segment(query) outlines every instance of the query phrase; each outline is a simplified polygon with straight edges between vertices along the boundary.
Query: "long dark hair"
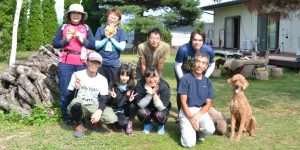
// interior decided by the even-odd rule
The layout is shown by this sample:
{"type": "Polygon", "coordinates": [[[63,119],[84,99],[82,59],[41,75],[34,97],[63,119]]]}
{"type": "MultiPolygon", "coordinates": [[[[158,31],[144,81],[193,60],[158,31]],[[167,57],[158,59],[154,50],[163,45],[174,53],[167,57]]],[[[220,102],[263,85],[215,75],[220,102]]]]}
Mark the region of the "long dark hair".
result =
{"type": "Polygon", "coordinates": [[[129,76],[129,81],[127,83],[128,89],[130,89],[134,87],[135,85],[133,75],[133,71],[130,65],[126,64],[122,64],[119,68],[117,75],[117,77],[115,83],[117,84],[121,83],[120,81],[120,77],[121,75],[125,75],[129,76]]]}

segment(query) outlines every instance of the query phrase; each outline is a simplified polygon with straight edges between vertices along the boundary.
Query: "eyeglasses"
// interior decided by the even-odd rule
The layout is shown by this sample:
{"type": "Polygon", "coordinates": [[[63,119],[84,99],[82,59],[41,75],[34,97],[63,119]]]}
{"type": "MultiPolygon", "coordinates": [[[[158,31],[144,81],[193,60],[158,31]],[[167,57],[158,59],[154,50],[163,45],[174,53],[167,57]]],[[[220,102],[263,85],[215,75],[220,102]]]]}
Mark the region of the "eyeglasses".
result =
{"type": "Polygon", "coordinates": [[[115,20],[119,20],[119,18],[115,16],[111,15],[107,17],[110,19],[115,20]]]}

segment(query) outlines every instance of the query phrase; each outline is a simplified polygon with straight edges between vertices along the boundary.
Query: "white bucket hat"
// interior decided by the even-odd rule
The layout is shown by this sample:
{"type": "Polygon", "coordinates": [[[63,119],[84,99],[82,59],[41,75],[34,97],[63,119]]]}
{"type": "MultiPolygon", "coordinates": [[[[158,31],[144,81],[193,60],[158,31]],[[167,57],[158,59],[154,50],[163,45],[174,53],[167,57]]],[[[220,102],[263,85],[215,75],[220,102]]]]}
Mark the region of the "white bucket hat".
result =
{"type": "Polygon", "coordinates": [[[78,4],[72,4],[71,6],[70,4],[68,11],[64,14],[64,18],[65,16],[67,18],[69,13],[72,12],[79,12],[83,14],[82,20],[83,18],[83,20],[87,20],[87,18],[88,16],[86,12],[84,12],[84,9],[82,5],[78,4]]]}

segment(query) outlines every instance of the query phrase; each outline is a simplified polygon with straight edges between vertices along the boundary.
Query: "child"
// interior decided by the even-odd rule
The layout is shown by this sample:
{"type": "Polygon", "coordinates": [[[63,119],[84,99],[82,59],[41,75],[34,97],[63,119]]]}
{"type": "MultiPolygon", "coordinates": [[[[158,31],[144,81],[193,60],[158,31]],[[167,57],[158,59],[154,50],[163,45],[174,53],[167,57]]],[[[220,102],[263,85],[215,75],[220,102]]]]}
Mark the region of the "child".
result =
{"type": "Polygon", "coordinates": [[[134,87],[134,83],[133,72],[131,68],[128,64],[122,64],[119,69],[117,74],[117,78],[114,84],[110,93],[110,98],[108,101],[108,105],[112,107],[118,118],[118,125],[125,128],[126,127],[125,133],[129,135],[131,135],[133,132],[132,124],[134,120],[136,107],[134,101],[133,103],[134,98],[137,94],[138,93],[134,93],[133,89],[134,87]],[[126,116],[130,117],[129,118],[128,120],[126,116]]]}
{"type": "Polygon", "coordinates": [[[68,12],[65,13],[65,17],[67,18],[69,23],[61,26],[57,31],[54,39],[53,40],[53,48],[61,48],[62,52],[60,57],[59,70],[59,79],[60,97],[61,109],[63,116],[63,118],[68,125],[72,124],[71,117],[67,114],[67,110],[68,102],[66,99],[68,92],[67,88],[70,81],[71,77],[74,72],[79,71],[85,69],[85,58],[87,57],[82,57],[81,54],[87,54],[81,51],[86,48],[91,49],[95,49],[94,38],[93,33],[89,30],[88,26],[82,23],[87,19],[87,14],[84,10],[83,6],[79,4],[72,4],[69,8],[68,12]]]}

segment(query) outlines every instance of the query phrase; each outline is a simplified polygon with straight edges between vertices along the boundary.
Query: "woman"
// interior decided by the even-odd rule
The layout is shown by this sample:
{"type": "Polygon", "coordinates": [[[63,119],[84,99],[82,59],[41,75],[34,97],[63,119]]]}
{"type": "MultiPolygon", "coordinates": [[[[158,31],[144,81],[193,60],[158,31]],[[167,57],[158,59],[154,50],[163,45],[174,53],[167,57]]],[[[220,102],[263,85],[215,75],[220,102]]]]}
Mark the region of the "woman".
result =
{"type": "Polygon", "coordinates": [[[112,86],[114,81],[117,76],[118,69],[120,66],[120,53],[125,50],[126,43],[127,41],[127,37],[124,31],[117,26],[119,25],[121,18],[121,11],[118,9],[113,9],[108,11],[107,16],[107,23],[105,26],[101,27],[98,28],[95,37],[96,42],[95,43],[96,51],[100,53],[103,58],[103,62],[102,66],[99,71],[99,73],[106,77],[108,81],[109,87],[110,89],[112,86]]]}
{"type": "Polygon", "coordinates": [[[170,97],[170,88],[168,83],[161,78],[157,70],[154,66],[151,66],[147,68],[146,69],[144,73],[144,79],[139,80],[136,86],[135,91],[137,94],[135,98],[138,107],[137,111],[137,115],[140,121],[144,123],[144,128],[143,132],[147,134],[151,132],[152,127],[151,119],[153,119],[157,124],[157,133],[163,135],[165,132],[164,126],[167,120],[170,108],[171,108],[170,97]]]}
{"type": "Polygon", "coordinates": [[[68,93],[67,87],[71,79],[72,74],[77,71],[85,69],[86,49],[95,49],[94,38],[93,34],[87,25],[83,23],[87,18],[87,14],[84,10],[83,6],[79,4],[73,4],[69,6],[69,10],[63,15],[68,19],[68,23],[61,26],[57,31],[55,37],[53,41],[53,48],[61,48],[62,52],[60,57],[59,68],[59,81],[60,93],[61,109],[63,116],[64,121],[65,120],[66,124],[72,124],[71,117],[67,113],[67,107],[69,102],[67,101],[66,97],[68,93]]]}

